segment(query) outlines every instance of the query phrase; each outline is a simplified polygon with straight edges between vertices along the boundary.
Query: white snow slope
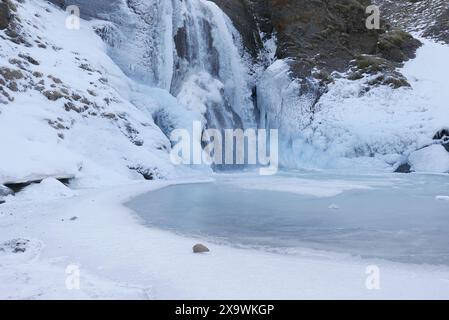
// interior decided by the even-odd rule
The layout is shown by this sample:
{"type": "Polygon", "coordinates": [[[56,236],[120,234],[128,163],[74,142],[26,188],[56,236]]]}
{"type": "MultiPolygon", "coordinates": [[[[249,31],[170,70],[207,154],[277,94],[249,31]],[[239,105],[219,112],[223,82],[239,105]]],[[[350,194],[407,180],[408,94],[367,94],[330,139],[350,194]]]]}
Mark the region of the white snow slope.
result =
{"type": "Polygon", "coordinates": [[[170,165],[169,154],[170,142],[154,123],[150,112],[159,108],[177,107],[176,99],[167,93],[137,85],[127,78],[108,56],[104,44],[92,27],[97,22],[81,20],[81,30],[70,30],[66,28],[66,13],[44,1],[28,0],[22,4],[17,2],[17,12],[12,12],[20,21],[17,28],[20,35],[27,43],[13,43],[4,31],[0,31],[0,77],[3,82],[0,98],[0,130],[2,155],[0,159],[0,183],[28,181],[48,176],[61,177],[76,177],[78,182],[85,185],[113,184],[131,179],[144,179],[137,171],[148,173],[155,178],[173,176],[177,170],[170,165]]]}

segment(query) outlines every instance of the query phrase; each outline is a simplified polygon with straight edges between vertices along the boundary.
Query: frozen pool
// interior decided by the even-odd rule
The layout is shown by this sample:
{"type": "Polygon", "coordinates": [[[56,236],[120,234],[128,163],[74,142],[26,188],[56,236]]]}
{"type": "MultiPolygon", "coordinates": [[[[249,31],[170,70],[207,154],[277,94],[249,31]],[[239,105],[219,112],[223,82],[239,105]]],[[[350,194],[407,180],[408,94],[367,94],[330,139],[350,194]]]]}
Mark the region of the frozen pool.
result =
{"type": "Polygon", "coordinates": [[[204,238],[233,245],[258,246],[278,250],[306,248],[352,254],[363,257],[378,258],[410,263],[449,264],[449,201],[437,196],[449,196],[449,177],[438,175],[383,175],[349,176],[327,175],[313,173],[266,178],[231,176],[220,178],[215,183],[179,185],[169,187],[142,195],[127,204],[137,212],[147,225],[186,235],[204,238]]]}

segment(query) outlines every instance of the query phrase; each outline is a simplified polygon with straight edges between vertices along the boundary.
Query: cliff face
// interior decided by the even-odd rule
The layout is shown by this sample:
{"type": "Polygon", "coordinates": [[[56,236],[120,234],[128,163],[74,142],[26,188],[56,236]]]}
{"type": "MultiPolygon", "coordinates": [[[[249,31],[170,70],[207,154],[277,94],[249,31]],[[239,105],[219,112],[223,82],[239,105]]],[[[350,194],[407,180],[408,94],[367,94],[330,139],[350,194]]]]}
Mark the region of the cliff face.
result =
{"type": "Polygon", "coordinates": [[[382,23],[381,30],[370,30],[366,28],[366,20],[368,16],[365,9],[372,4],[371,0],[323,0],[319,1],[299,0],[234,0],[228,1],[214,0],[230,17],[244,36],[246,46],[252,51],[260,45],[260,31],[264,34],[276,33],[278,42],[277,59],[290,58],[294,60],[291,66],[295,76],[300,78],[310,76],[315,68],[314,76],[325,82],[330,81],[329,74],[335,71],[344,72],[350,67],[350,62],[358,58],[362,55],[370,55],[380,58],[390,71],[396,66],[388,62],[400,63],[413,57],[419,43],[406,33],[395,30],[391,31],[392,27],[382,23]]]}
{"type": "MultiPolygon", "coordinates": [[[[289,58],[293,60],[290,64],[294,77],[305,78],[312,75],[324,84],[332,81],[330,74],[334,71],[342,72],[359,67],[359,63],[350,63],[351,61],[363,59],[363,65],[370,64],[370,70],[373,64],[381,64],[383,70],[392,74],[394,69],[402,62],[414,57],[414,53],[420,44],[407,33],[396,30],[396,25],[407,29],[403,18],[394,25],[383,23],[380,30],[370,30],[366,28],[366,8],[372,4],[372,0],[319,0],[315,1],[303,0],[212,0],[227,14],[240,34],[246,49],[256,60],[263,46],[263,39],[276,34],[278,48],[275,56],[280,59],[289,58]],[[362,55],[373,56],[368,63],[362,55]]],[[[93,1],[51,0],[59,5],[81,4],[83,16],[102,17],[102,13],[109,11],[121,1],[93,1]]],[[[395,7],[403,8],[405,6],[395,5],[386,0],[376,1],[385,7],[386,17],[391,17],[395,7]]],[[[434,26],[428,31],[438,29],[443,38],[446,31],[434,26]]],[[[395,86],[400,86],[405,83],[396,80],[395,86]]],[[[368,68],[362,68],[364,73],[368,68]]]]}
{"type": "MultiPolygon", "coordinates": [[[[436,132],[446,132],[447,123],[445,106],[448,100],[445,80],[448,73],[445,68],[447,57],[446,48],[426,40],[416,60],[399,69],[403,62],[412,57],[420,43],[405,31],[395,28],[402,25],[407,30],[416,31],[393,11],[384,15],[380,30],[367,30],[366,23],[367,0],[136,0],[52,0],[58,6],[79,5],[83,19],[81,30],[63,30],[68,14],[43,0],[0,0],[0,40],[9,44],[0,46],[5,66],[0,77],[0,104],[17,109],[18,101],[32,92],[42,108],[28,109],[41,113],[49,105],[51,115],[37,114],[34,118],[44,120],[41,130],[56,130],[57,143],[64,143],[71,149],[80,147],[71,128],[87,119],[117,134],[110,137],[123,140],[117,153],[131,155],[122,163],[126,174],[130,170],[154,176],[170,176],[172,169],[162,164],[170,147],[169,134],[176,128],[191,128],[193,121],[201,121],[204,128],[256,128],[279,129],[283,167],[300,167],[319,153],[324,167],[337,157],[371,157],[406,154],[421,147],[417,142],[434,137],[436,132]],[[159,155],[152,162],[146,161],[147,153],[159,155]],[[437,71],[441,75],[429,74],[428,70],[437,71]],[[65,63],[55,64],[56,59],[65,63]]],[[[433,30],[435,36],[444,36],[445,30],[440,8],[432,18],[428,9],[419,14],[425,0],[412,4],[423,35],[433,30]]],[[[0,118],[5,123],[15,123],[4,112],[0,118]]],[[[384,0],[382,12],[395,8],[384,0]]],[[[393,165],[402,159],[388,157],[388,164],[393,165]]],[[[94,146],[101,141],[102,137],[91,141],[94,146]]],[[[28,118],[19,111],[17,119],[28,118]]]]}
{"type": "Polygon", "coordinates": [[[279,44],[278,54],[281,58],[292,57],[297,59],[296,70],[302,73],[308,73],[315,67],[331,72],[335,70],[343,71],[351,60],[358,54],[371,54],[375,53],[378,36],[378,32],[368,30],[365,25],[366,16],[365,9],[370,3],[365,0],[360,1],[348,0],[344,1],[338,0],[332,1],[313,1],[271,0],[272,20],[274,28],[278,34],[279,44]]]}

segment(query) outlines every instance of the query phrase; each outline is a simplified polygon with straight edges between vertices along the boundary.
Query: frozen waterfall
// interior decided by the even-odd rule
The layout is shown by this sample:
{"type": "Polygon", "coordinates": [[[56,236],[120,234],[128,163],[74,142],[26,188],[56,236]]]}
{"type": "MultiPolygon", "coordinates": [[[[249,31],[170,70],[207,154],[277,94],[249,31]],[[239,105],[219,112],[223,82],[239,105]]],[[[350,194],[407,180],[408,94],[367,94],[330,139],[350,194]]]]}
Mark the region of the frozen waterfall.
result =
{"type": "Polygon", "coordinates": [[[256,126],[255,105],[252,95],[254,84],[251,68],[252,60],[243,48],[241,37],[230,20],[214,2],[203,0],[152,0],[148,1],[130,0],[113,0],[114,11],[96,15],[101,18],[105,16],[114,23],[102,27],[99,32],[109,45],[110,55],[130,77],[144,84],[169,91],[187,111],[201,114],[205,125],[210,128],[243,128],[256,126]]]}

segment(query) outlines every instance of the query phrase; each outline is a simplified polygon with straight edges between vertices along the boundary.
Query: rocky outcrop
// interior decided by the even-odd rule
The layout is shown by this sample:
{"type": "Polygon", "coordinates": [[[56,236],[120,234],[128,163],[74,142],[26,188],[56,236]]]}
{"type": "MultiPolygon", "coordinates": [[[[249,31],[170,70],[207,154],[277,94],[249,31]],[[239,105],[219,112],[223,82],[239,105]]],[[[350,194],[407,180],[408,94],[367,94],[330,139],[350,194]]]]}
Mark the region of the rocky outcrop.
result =
{"type": "Polygon", "coordinates": [[[11,18],[11,14],[10,9],[7,2],[1,2],[0,5],[0,30],[3,30],[7,28],[9,24],[11,18]]]}
{"type": "MultiPolygon", "coordinates": [[[[371,4],[371,0],[327,0],[319,1],[297,0],[269,0],[268,4],[271,15],[270,20],[278,39],[277,58],[293,58],[292,69],[297,77],[305,77],[312,75],[325,82],[330,81],[329,74],[335,71],[345,72],[350,66],[350,62],[364,55],[376,56],[392,63],[389,69],[395,68],[397,64],[414,57],[415,50],[419,47],[420,43],[406,32],[394,29],[384,23],[379,30],[369,30],[366,26],[366,8],[371,4]]],[[[262,15],[266,16],[267,11],[263,11],[262,15]]]]}
{"type": "Polygon", "coordinates": [[[406,31],[419,33],[424,37],[443,42],[449,43],[449,0],[373,0],[373,2],[380,6],[383,17],[391,24],[401,28],[406,31]]]}
{"type": "Polygon", "coordinates": [[[368,15],[366,11],[367,7],[372,4],[372,0],[322,0],[318,1],[300,0],[214,0],[229,16],[243,36],[245,46],[253,55],[257,56],[257,49],[261,49],[262,37],[267,35],[276,34],[278,47],[276,54],[278,59],[292,59],[289,63],[294,78],[303,79],[303,83],[307,86],[310,82],[304,80],[311,77],[317,79],[321,84],[321,88],[317,92],[317,99],[324,90],[327,84],[333,81],[331,74],[335,71],[342,72],[349,71],[350,79],[358,79],[367,74],[379,74],[369,85],[390,85],[396,88],[403,86],[408,86],[408,82],[396,69],[405,61],[414,58],[416,49],[420,46],[420,42],[412,37],[409,33],[382,21],[380,30],[370,30],[365,26],[368,15]]]}
{"type": "Polygon", "coordinates": [[[364,53],[370,54],[375,53],[378,35],[376,31],[367,30],[365,24],[365,9],[370,1],[311,1],[271,0],[272,12],[272,23],[278,35],[279,44],[278,53],[279,58],[291,57],[295,59],[294,71],[299,74],[308,75],[314,67],[330,72],[335,70],[344,71],[348,64],[356,55],[364,53]]]}

